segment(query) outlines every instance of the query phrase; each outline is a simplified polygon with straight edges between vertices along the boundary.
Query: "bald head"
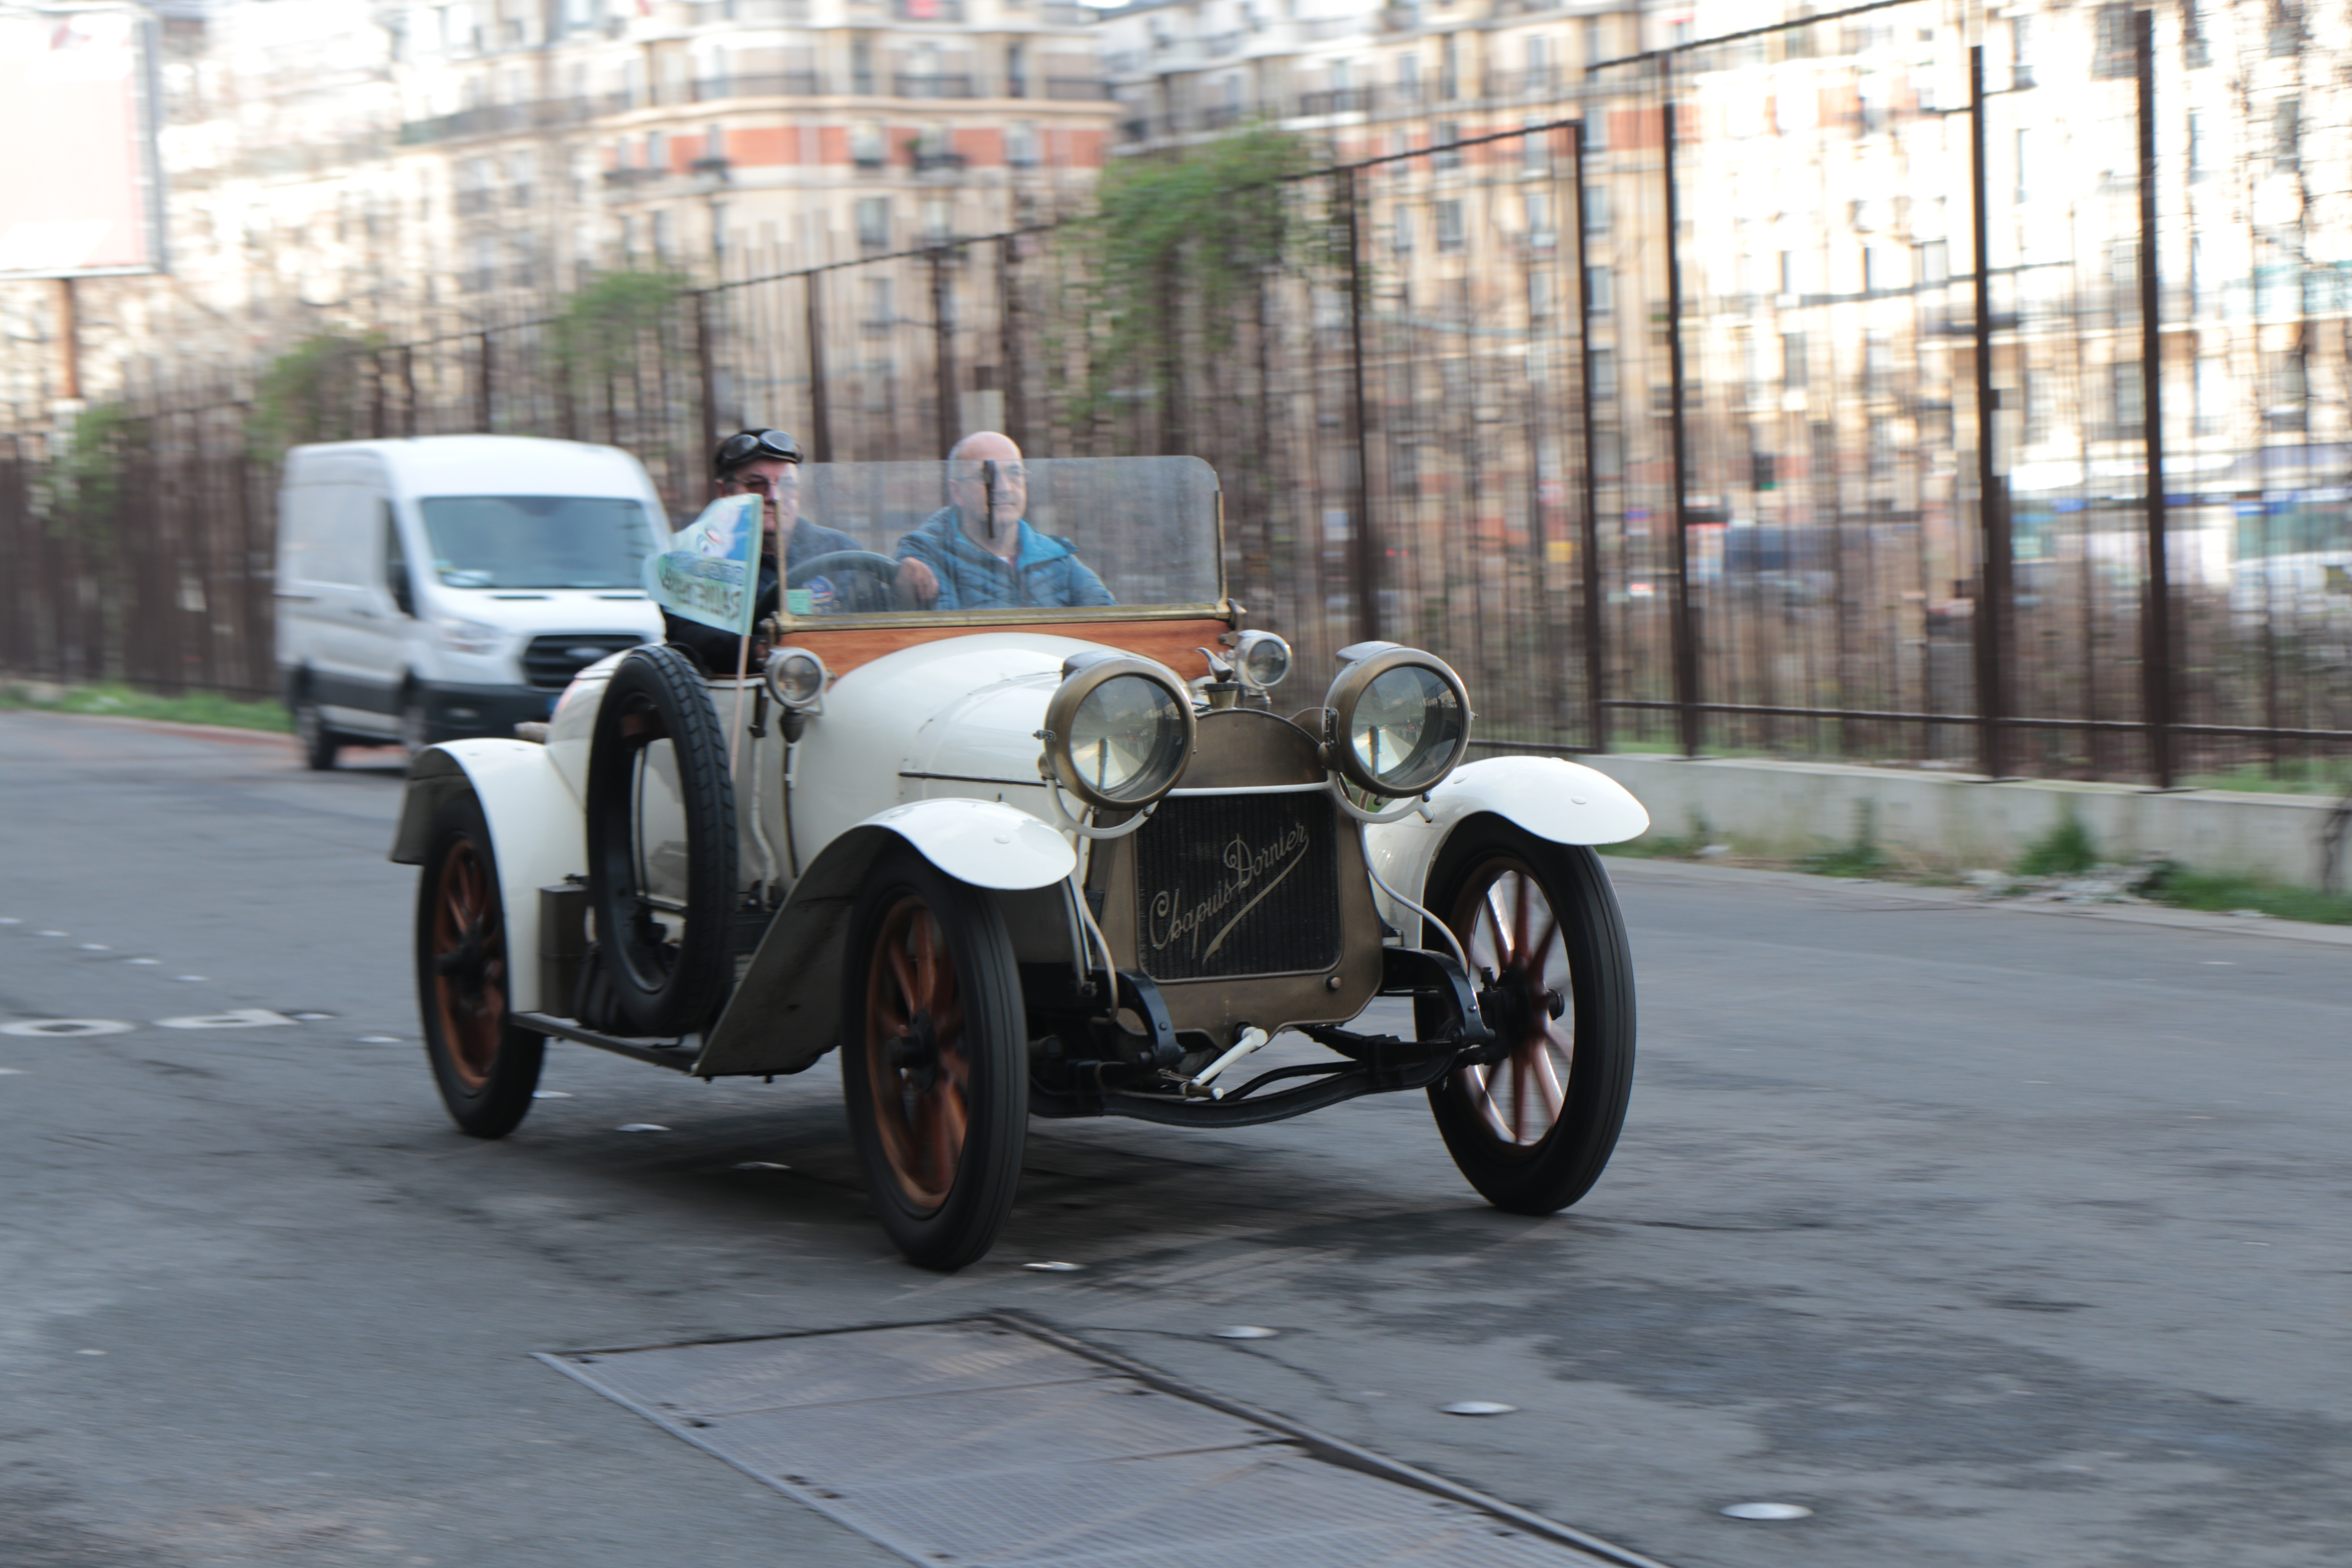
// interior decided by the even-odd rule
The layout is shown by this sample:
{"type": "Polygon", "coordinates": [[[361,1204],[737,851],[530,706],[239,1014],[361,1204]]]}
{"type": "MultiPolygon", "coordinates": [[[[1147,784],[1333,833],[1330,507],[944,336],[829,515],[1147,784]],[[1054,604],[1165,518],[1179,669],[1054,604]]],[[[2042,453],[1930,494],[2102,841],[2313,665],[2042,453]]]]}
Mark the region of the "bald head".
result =
{"type": "Polygon", "coordinates": [[[963,532],[977,544],[1010,561],[1018,555],[1020,523],[1026,510],[1026,475],[1018,446],[1000,432],[974,432],[958,442],[948,456],[949,493],[963,532]]]}

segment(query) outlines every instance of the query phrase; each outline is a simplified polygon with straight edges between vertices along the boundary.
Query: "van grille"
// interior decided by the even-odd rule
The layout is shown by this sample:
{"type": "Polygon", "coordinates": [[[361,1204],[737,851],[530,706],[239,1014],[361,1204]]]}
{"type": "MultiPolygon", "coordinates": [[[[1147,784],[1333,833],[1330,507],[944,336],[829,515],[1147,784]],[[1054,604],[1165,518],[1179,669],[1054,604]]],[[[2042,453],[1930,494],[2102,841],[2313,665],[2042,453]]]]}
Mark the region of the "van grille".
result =
{"type": "Polygon", "coordinates": [[[1141,967],[1156,980],[1168,981],[1319,972],[1334,966],[1341,956],[1337,842],[1333,803],[1318,793],[1169,798],[1136,836],[1139,947],[1141,967]]]}
{"type": "Polygon", "coordinates": [[[579,670],[615,652],[638,646],[645,639],[630,633],[584,633],[541,636],[531,640],[523,654],[523,668],[528,683],[538,689],[559,690],[569,685],[579,670]]]}

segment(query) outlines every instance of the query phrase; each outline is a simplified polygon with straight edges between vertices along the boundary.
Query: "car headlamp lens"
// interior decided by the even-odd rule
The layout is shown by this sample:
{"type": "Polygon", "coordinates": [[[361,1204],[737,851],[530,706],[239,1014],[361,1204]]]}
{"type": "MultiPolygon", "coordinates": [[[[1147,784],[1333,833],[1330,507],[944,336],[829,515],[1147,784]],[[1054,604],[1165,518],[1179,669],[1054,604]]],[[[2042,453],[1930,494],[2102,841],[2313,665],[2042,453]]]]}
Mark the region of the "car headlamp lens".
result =
{"type": "Polygon", "coordinates": [[[1172,788],[1190,757],[1194,723],[1192,706],[1181,698],[1173,676],[1140,658],[1109,656],[1075,666],[1048,705],[1045,731],[1047,766],[1054,779],[1086,801],[1099,807],[1133,808],[1150,804],[1172,788]]]}
{"type": "Polygon", "coordinates": [[[1236,673],[1244,684],[1255,689],[1266,690],[1281,681],[1291,671],[1292,651],[1285,639],[1270,632],[1243,633],[1236,648],[1234,663],[1236,673]]]}
{"type": "Polygon", "coordinates": [[[1353,785],[1378,795],[1395,797],[1424,793],[1444,778],[1459,763],[1466,749],[1471,715],[1460,680],[1440,659],[1414,650],[1389,647],[1343,668],[1328,700],[1333,714],[1332,762],[1353,785]]]}
{"type": "Polygon", "coordinates": [[[798,648],[785,648],[771,653],[762,670],[769,691],[778,702],[790,709],[803,710],[814,705],[823,694],[826,678],[825,667],[814,655],[798,648]]]}
{"type": "Polygon", "coordinates": [[[1129,674],[1105,680],[1081,700],[1071,721],[1070,753],[1078,777],[1089,793],[1113,802],[1149,797],[1173,776],[1181,761],[1183,731],[1174,697],[1156,681],[1129,674]]]}

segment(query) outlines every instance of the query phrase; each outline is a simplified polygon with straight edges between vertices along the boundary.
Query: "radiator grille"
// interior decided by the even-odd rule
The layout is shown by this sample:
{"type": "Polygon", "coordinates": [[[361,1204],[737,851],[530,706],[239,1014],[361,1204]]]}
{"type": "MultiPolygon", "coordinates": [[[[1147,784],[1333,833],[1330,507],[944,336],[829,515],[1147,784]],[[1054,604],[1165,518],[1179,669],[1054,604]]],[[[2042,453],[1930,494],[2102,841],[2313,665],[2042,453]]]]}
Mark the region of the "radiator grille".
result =
{"type": "Polygon", "coordinates": [[[645,639],[630,633],[552,634],[533,638],[523,654],[523,668],[530,685],[545,689],[559,690],[568,686],[579,670],[613,653],[638,646],[645,639]]]}
{"type": "Polygon", "coordinates": [[[1341,947],[1335,816],[1331,800],[1318,793],[1185,797],[1167,800],[1136,836],[1139,951],[1142,969],[1155,979],[1166,981],[1319,972],[1337,963],[1341,947]]]}

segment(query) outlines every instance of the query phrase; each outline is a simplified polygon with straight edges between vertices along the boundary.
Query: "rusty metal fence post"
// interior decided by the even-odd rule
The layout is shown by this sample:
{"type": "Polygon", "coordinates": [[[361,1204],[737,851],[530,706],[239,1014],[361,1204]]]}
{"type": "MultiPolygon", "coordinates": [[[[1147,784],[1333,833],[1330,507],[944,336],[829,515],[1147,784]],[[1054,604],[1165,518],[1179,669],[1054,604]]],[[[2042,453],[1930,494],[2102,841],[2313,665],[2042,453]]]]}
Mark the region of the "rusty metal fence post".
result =
{"type": "Polygon", "coordinates": [[[1987,134],[1983,47],[1976,44],[1969,50],[1973,339],[1980,552],[1978,589],[1972,619],[1979,734],[1979,767],[1989,780],[2008,776],[2005,726],[2008,672],[2004,643],[2009,599],[2011,547],[2007,499],[1997,466],[1996,437],[1999,399],[1992,382],[1990,265],[1989,247],[1987,134]]]}
{"type": "Polygon", "coordinates": [[[1380,589],[1381,549],[1373,523],[1369,411],[1366,386],[1364,330],[1365,287],[1360,226],[1360,171],[1349,169],[1342,172],[1349,288],[1349,388],[1355,453],[1353,475],[1355,511],[1350,521],[1349,539],[1355,605],[1355,637],[1360,642],[1381,637],[1380,589]]]}
{"type": "Polygon", "coordinates": [[[1667,302],[1666,341],[1670,387],[1670,440],[1672,472],[1672,530],[1670,558],[1674,577],[1674,597],[1670,607],[1674,684],[1679,743],[1685,757],[1700,754],[1702,732],[1696,629],[1691,596],[1689,550],[1689,457],[1687,442],[1683,294],[1679,250],[1679,206],[1675,169],[1677,132],[1668,55],[1661,53],[1657,58],[1664,216],[1664,259],[1667,302]]]}
{"type": "Polygon", "coordinates": [[[2136,51],[2139,226],[2137,284],[2141,321],[2142,413],[2146,471],[2146,599],[2143,612],[2142,658],[2150,772],[2158,788],[2171,788],[2176,779],[2172,741],[2174,684],[2166,483],[2164,479],[2161,387],[2162,352],[2155,150],[2153,14],[2144,9],[2133,14],[2136,51]]]}
{"type": "Polygon", "coordinates": [[[1608,751],[1609,732],[1606,702],[1604,602],[1599,545],[1598,463],[1591,335],[1593,310],[1588,247],[1585,124],[1580,120],[1569,127],[1574,205],[1579,418],[1583,476],[1579,545],[1587,742],[1592,752],[1608,751]]]}

